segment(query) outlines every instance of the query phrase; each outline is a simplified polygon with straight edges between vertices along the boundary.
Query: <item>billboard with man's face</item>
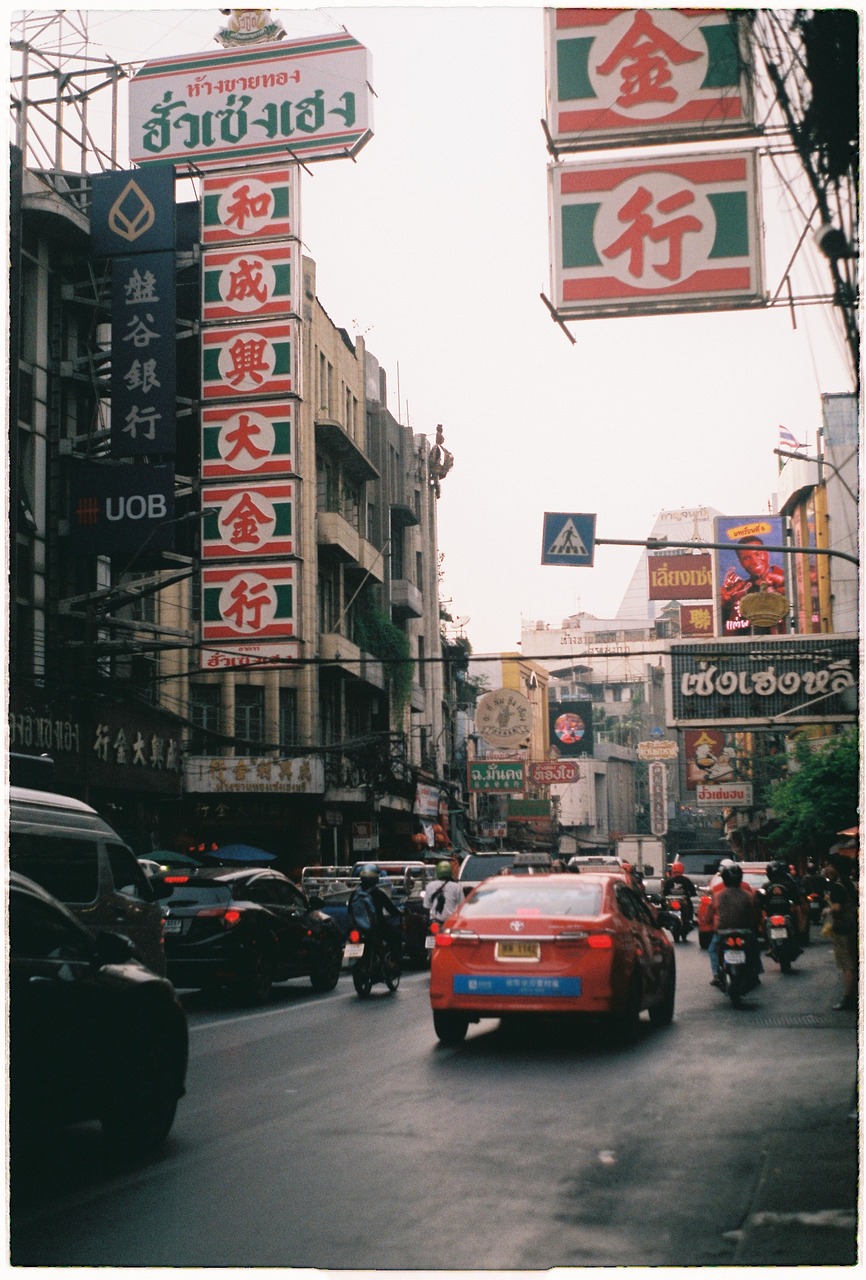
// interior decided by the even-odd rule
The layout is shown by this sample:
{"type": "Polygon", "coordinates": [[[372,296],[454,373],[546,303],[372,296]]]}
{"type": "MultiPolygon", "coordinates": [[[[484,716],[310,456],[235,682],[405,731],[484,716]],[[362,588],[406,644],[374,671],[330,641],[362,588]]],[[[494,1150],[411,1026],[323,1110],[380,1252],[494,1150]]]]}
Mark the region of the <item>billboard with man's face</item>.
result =
{"type": "Polygon", "coordinates": [[[717,612],[721,635],[731,637],[759,634],[779,634],[785,632],[788,608],[784,551],[767,549],[782,547],[784,539],[781,516],[754,516],[750,517],[721,517],[716,519],[714,541],[725,545],[716,551],[717,612]]]}

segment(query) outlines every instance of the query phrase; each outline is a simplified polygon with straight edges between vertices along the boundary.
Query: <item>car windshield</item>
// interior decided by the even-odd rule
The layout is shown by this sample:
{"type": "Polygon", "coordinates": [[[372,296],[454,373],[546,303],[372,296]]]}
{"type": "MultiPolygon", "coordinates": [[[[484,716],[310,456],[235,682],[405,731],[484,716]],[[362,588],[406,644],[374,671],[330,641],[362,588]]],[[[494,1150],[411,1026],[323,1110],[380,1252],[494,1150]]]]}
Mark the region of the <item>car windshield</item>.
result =
{"type": "Polygon", "coordinates": [[[461,908],[461,917],[467,918],[514,916],[555,916],[594,917],[600,915],[602,899],[602,885],[586,881],[564,886],[561,882],[517,881],[507,877],[479,887],[461,908]]]}
{"type": "Polygon", "coordinates": [[[495,875],[504,868],[510,868],[514,861],[515,853],[502,854],[469,855],[461,869],[459,877],[462,880],[479,881],[495,875]]]}
{"type": "MultiPolygon", "coordinates": [[[[192,905],[221,905],[229,903],[232,898],[232,889],[229,884],[199,879],[188,878],[183,883],[173,883],[163,878],[156,889],[161,902],[174,908],[192,905]]],[[[238,896],[244,896],[239,891],[238,896]]]]}

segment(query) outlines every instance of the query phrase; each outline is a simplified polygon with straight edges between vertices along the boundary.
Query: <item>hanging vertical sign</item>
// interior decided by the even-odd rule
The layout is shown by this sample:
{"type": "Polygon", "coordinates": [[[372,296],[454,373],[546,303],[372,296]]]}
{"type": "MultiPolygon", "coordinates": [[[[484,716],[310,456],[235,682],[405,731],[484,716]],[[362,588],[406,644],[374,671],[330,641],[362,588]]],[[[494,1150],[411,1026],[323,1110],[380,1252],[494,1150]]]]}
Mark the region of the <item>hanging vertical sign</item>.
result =
{"type": "Polygon", "coordinates": [[[176,242],[175,174],[172,168],[164,166],[146,170],[113,170],[92,176],[90,220],[91,252],[94,256],[174,251],[176,242]]]}
{"type": "Polygon", "coordinates": [[[202,425],[201,478],[206,481],[243,477],[260,477],[291,474],[294,470],[293,436],[296,405],[294,401],[252,400],[241,406],[219,404],[202,407],[202,425]]]}
{"type": "MultiPolygon", "coordinates": [[[[298,643],[293,641],[295,612],[294,599],[296,569],[293,564],[256,563],[248,566],[203,566],[202,571],[202,641],[204,645],[232,646],[242,641],[247,658],[268,657],[279,660],[298,657],[298,643]]],[[[210,660],[213,655],[202,653],[203,665],[215,665],[210,660]]]]}
{"type": "Polygon", "coordinates": [[[300,217],[298,165],[258,170],[245,170],[228,174],[205,174],[202,181],[202,243],[207,246],[228,245],[272,239],[300,238],[300,217]]]}
{"type": "Polygon", "coordinates": [[[174,252],[160,252],[114,258],[112,270],[111,451],[113,456],[174,455],[176,444],[176,301],[174,252]]]}
{"type": "Polygon", "coordinates": [[[663,762],[655,761],[648,764],[649,786],[650,827],[652,835],[659,836],[664,836],[668,829],[667,767],[663,762]]]}
{"type": "Polygon", "coordinates": [[[547,88],[546,122],[551,148],[557,151],[597,149],[607,146],[713,137],[723,138],[755,130],[751,95],[749,49],[739,33],[746,28],[730,10],[550,8],[545,11],[546,26],[545,49],[547,88]]]}

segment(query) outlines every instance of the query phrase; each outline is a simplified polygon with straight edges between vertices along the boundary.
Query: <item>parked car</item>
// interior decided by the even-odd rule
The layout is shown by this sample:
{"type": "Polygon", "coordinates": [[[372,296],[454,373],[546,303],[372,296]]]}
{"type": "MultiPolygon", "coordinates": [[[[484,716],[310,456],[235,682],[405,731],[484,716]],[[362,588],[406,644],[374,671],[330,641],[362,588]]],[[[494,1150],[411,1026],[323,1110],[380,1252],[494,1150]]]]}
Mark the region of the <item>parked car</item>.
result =
{"type": "Polygon", "coordinates": [[[9,1085],[10,1131],[13,1154],[56,1127],[91,1120],[100,1120],[106,1140],[121,1154],[138,1157],[156,1149],[170,1132],[179,1099],[184,1095],[188,1052],[187,1020],[171,984],[136,960],[128,940],[110,931],[91,934],[69,910],[38,885],[13,871],[9,877],[9,1085]]]}
{"type": "Polygon", "coordinates": [[[431,965],[430,996],[435,1032],[445,1044],[462,1041],[471,1022],[513,1014],[604,1014],[622,1040],[635,1036],[641,1011],[647,1008],[652,1024],[665,1026],[673,1019],[675,992],[674,943],[656,924],[648,905],[620,875],[581,872],[529,877],[509,875],[488,879],[474,890],[436,938],[431,965]]]}
{"type": "Polygon", "coordinates": [[[305,893],[279,872],[261,868],[202,867],[190,873],[172,872],[152,878],[165,912],[165,945],[168,975],[177,988],[234,988],[248,1003],[261,1004],[268,1000],[273,982],[307,976],[316,991],[330,991],[337,985],[342,965],[343,938],[334,920],[311,905],[305,893]]]}
{"type": "Polygon", "coordinates": [[[10,787],[9,856],[11,868],[38,884],[73,911],[77,918],[94,933],[102,929],[121,933],[132,943],[136,956],[157,974],[165,975],[162,911],[147,874],[113,828],[88,805],[72,797],[18,787],[10,787]]]}

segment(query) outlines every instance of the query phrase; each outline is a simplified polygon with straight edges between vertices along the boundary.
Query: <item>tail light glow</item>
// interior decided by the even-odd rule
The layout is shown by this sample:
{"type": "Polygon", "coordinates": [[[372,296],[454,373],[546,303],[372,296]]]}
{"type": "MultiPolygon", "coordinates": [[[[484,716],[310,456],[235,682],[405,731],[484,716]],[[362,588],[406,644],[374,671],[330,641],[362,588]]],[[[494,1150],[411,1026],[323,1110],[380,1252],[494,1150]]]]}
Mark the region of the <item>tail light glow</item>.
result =
{"type": "Polygon", "coordinates": [[[227,929],[234,927],[242,918],[242,912],[235,908],[229,908],[221,906],[198,909],[196,913],[196,918],[213,918],[218,920],[223,927],[227,929]]]}
{"type": "Polygon", "coordinates": [[[770,917],[770,924],[774,926],[785,926],[785,916],[775,915],[770,917]]]}
{"type": "Polygon", "coordinates": [[[163,878],[163,884],[186,884],[190,880],[188,875],[177,874],[179,875],[165,875],[163,878]]]}
{"type": "Polygon", "coordinates": [[[673,899],[669,901],[669,906],[673,909],[681,910],[681,902],[677,899],[673,899]]]}
{"type": "Polygon", "coordinates": [[[356,929],[352,929],[349,933],[348,938],[349,943],[356,943],[360,942],[361,938],[360,932],[356,929]]]}
{"type": "Polygon", "coordinates": [[[590,934],[587,940],[587,945],[593,949],[611,949],[613,944],[611,935],[606,933],[590,934]]]}

